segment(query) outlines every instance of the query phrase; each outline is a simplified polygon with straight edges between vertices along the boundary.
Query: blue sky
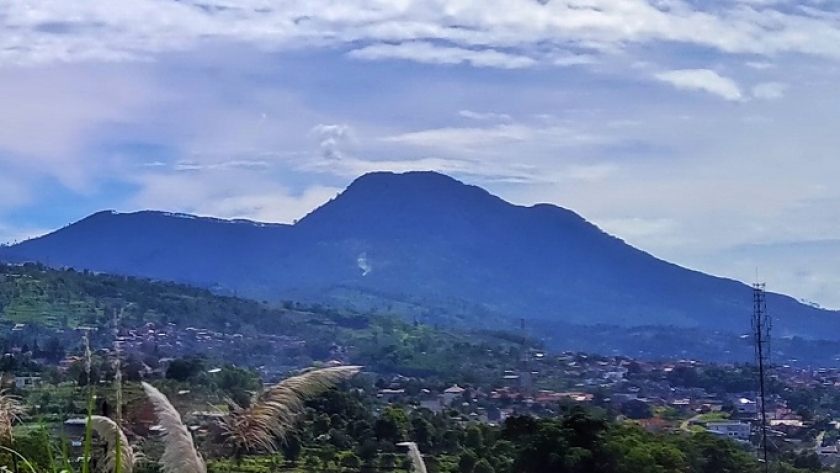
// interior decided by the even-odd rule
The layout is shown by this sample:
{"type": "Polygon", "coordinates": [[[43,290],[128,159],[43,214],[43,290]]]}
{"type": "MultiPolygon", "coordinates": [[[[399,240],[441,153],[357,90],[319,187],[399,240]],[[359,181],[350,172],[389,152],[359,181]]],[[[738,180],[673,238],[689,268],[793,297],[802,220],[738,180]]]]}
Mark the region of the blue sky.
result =
{"type": "Polygon", "coordinates": [[[42,234],[102,209],[129,211],[149,208],[221,217],[290,222],[330,199],[359,174],[376,170],[435,169],[486,188],[517,204],[549,202],[573,209],[606,230],[655,255],[706,272],[752,282],[757,270],[770,289],[840,308],[840,164],[836,126],[840,119],[840,9],[835,2],[771,0],[446,0],[311,0],[306,2],[277,0],[138,0],[70,2],[63,0],[8,0],[0,4],[0,206],[0,242],[42,234]]]}

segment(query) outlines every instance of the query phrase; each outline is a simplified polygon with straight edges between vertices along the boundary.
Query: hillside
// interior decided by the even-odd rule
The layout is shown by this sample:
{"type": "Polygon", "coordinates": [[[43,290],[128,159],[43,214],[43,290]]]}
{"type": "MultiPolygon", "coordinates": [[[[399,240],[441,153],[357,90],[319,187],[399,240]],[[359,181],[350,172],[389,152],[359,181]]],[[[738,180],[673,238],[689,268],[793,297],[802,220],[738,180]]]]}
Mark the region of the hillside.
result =
{"type": "MultiPolygon", "coordinates": [[[[427,322],[513,328],[520,317],[532,320],[534,326],[549,327],[559,324],[625,326],[671,326],[737,334],[748,332],[752,298],[748,285],[692,271],[653,257],[604,232],[570,210],[547,204],[525,207],[513,205],[482,190],[437,173],[415,172],[402,174],[374,173],[360,177],[338,196],[293,225],[269,225],[240,221],[226,221],[157,212],[122,213],[101,212],[43,237],[0,250],[0,260],[42,262],[46,264],[184,282],[265,300],[295,299],[354,307],[359,310],[403,313],[427,322]]],[[[784,295],[768,294],[776,335],[840,340],[840,318],[837,313],[808,306],[784,295]]],[[[542,334],[560,343],[562,332],[542,334]]]]}
{"type": "Polygon", "coordinates": [[[154,351],[156,356],[179,356],[199,354],[228,363],[257,367],[269,372],[293,366],[308,366],[314,361],[326,361],[337,357],[347,362],[361,364],[383,372],[415,373],[452,378],[481,375],[489,364],[495,368],[485,375],[493,379],[509,360],[500,355],[519,340],[509,334],[455,331],[408,323],[395,316],[381,315],[369,316],[317,306],[309,306],[287,301],[278,308],[243,298],[215,295],[208,290],[179,284],[103,274],[50,269],[38,264],[0,265],[0,347],[58,337],[66,348],[79,347],[81,334],[75,328],[85,326],[101,329],[93,334],[93,343],[106,349],[114,341],[111,329],[115,313],[121,313],[120,330],[144,334],[146,323],[154,323],[158,332],[165,327],[176,334],[178,342],[155,340],[152,344],[140,337],[134,347],[127,340],[123,349],[129,351],[154,351]],[[201,342],[195,331],[218,334],[224,349],[218,351],[215,340],[201,342]]]}

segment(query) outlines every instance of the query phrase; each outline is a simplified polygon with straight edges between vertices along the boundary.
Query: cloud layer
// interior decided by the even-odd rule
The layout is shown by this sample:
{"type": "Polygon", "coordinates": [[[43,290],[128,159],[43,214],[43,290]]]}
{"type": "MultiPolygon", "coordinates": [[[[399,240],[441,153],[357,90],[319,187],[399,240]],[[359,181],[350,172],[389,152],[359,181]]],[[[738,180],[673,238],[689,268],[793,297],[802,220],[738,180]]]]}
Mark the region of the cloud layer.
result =
{"type": "Polygon", "coordinates": [[[840,37],[837,12],[827,2],[749,2],[732,0],[707,2],[630,0],[558,1],[449,0],[359,1],[312,0],[308,2],[247,0],[232,2],[223,0],[191,1],[128,0],[118,3],[9,0],[0,9],[5,32],[0,41],[0,62],[12,65],[99,60],[110,61],[154,59],[157,54],[228,42],[247,43],[266,50],[350,45],[351,56],[363,59],[399,58],[446,64],[465,62],[481,67],[526,67],[553,63],[559,58],[583,52],[615,52],[629,45],[665,42],[700,46],[728,54],[769,55],[796,53],[840,58],[840,37]]]}

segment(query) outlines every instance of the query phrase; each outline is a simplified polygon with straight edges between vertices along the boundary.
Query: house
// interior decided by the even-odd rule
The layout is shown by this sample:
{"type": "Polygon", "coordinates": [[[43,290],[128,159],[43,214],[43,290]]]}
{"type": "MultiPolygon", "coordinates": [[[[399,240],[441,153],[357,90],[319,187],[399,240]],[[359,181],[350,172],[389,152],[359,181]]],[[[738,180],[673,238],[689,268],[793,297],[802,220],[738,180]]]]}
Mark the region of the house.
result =
{"type": "Polygon", "coordinates": [[[424,400],[420,401],[419,407],[427,409],[431,411],[436,414],[442,413],[444,406],[442,399],[430,399],[428,400],[424,400]]]}
{"type": "Polygon", "coordinates": [[[386,400],[392,400],[399,397],[405,395],[406,390],[401,388],[399,389],[394,389],[387,388],[378,390],[377,397],[386,400]]]}
{"type": "Polygon", "coordinates": [[[687,398],[680,399],[675,399],[670,402],[670,406],[674,409],[678,410],[682,413],[686,413],[690,410],[691,406],[691,399],[687,398]]]}
{"type": "Polygon", "coordinates": [[[758,409],[755,401],[745,398],[739,398],[735,404],[737,409],[738,413],[744,415],[755,415],[758,409]]]}
{"type": "Polygon", "coordinates": [[[789,436],[794,434],[804,427],[803,421],[799,420],[791,419],[774,419],[770,421],[770,425],[773,429],[783,433],[789,436]]]}
{"type": "Polygon", "coordinates": [[[42,377],[28,376],[16,376],[14,379],[16,389],[22,389],[29,388],[35,386],[40,383],[42,377]]]}
{"type": "Polygon", "coordinates": [[[711,422],[707,423],[706,428],[708,432],[715,434],[739,440],[749,440],[751,429],[749,424],[738,421],[719,421],[717,422],[711,422]]]}
{"type": "Polygon", "coordinates": [[[459,398],[463,395],[466,390],[456,384],[449,388],[445,389],[441,397],[443,401],[446,405],[450,405],[455,399],[459,398]]]}

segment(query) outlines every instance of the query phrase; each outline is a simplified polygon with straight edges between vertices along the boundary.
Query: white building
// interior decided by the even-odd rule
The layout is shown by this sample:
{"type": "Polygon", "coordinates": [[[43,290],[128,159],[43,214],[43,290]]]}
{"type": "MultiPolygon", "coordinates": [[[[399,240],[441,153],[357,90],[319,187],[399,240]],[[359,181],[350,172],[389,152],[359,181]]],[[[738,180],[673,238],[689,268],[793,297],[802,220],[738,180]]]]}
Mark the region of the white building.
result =
{"type": "Polygon", "coordinates": [[[758,410],[758,406],[756,402],[752,400],[745,398],[741,398],[737,400],[736,405],[739,414],[756,414],[758,410]]]}
{"type": "Polygon", "coordinates": [[[736,421],[721,421],[719,422],[709,422],[706,426],[707,430],[711,433],[739,440],[749,440],[751,429],[749,424],[736,421]]]}
{"type": "Polygon", "coordinates": [[[23,389],[33,387],[41,383],[41,377],[24,376],[18,376],[14,378],[14,382],[17,389],[23,389]]]}

